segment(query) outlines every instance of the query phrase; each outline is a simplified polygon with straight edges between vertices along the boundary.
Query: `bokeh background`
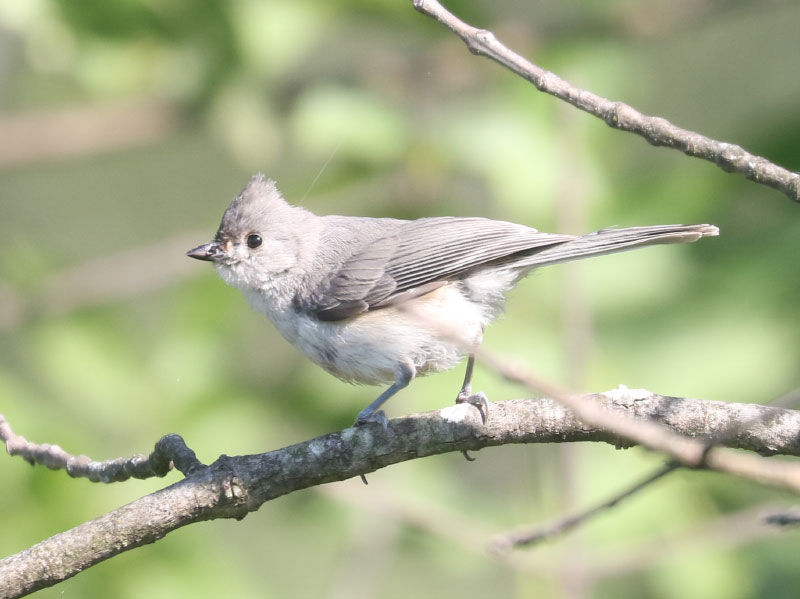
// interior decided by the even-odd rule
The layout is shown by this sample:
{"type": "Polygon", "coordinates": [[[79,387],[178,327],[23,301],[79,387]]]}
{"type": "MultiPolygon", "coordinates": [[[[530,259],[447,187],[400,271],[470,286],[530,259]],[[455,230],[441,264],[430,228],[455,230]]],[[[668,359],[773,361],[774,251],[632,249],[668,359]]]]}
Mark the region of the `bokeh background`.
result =
{"type": "MultiPolygon", "coordinates": [[[[19,434],[101,460],[146,451],[163,433],[179,432],[207,463],[220,454],[261,453],[347,426],[378,390],[345,385],[307,362],[212,271],[182,253],[210,239],[228,202],[257,170],[275,178],[288,199],[317,212],[379,216],[477,215],[526,223],[546,231],[581,233],[604,227],[685,222],[714,222],[723,235],[691,245],[663,247],[542,270],[512,292],[506,318],[487,331],[486,347],[523,360],[540,375],[575,389],[598,392],[624,384],[673,395],[742,402],[767,402],[800,386],[799,209],[780,194],[677,152],[653,147],[556,101],[485,59],[472,56],[452,33],[413,10],[410,1],[218,0],[29,0],[0,2],[0,408],[19,434]]],[[[485,544],[495,533],[552,520],[605,498],[659,465],[663,459],[642,450],[583,445],[505,447],[482,451],[471,464],[455,453],[404,464],[373,473],[366,488],[357,479],[300,492],[265,505],[242,522],[218,521],[186,527],[156,544],[125,553],[36,596],[148,598],[157,597],[796,597],[800,581],[798,532],[774,533],[759,523],[766,505],[791,505],[797,498],[720,475],[687,471],[672,475],[564,540],[502,558],[486,553],[485,544]]],[[[458,16],[492,31],[522,54],[578,85],[800,170],[799,3],[787,1],[611,0],[600,2],[448,2],[458,16]]],[[[99,486],[0,455],[0,554],[9,555],[180,478],[99,486]]],[[[390,416],[450,406],[462,379],[460,369],[416,382],[388,405],[390,416]]],[[[526,394],[479,366],[475,385],[497,401],[526,394]]]]}

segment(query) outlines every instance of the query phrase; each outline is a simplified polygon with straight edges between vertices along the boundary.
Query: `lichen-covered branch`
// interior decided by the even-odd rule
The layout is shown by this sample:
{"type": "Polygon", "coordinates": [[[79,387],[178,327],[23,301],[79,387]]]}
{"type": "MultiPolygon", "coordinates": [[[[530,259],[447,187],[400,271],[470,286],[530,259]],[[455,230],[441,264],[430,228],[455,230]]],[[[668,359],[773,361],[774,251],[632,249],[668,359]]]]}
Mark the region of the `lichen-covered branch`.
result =
{"type": "Polygon", "coordinates": [[[800,202],[800,175],[777,165],[762,157],[751,154],[739,146],[715,140],[695,132],[680,128],[663,118],[645,115],[625,103],[610,100],[574,86],[551,72],[541,68],[508,48],[497,39],[492,32],[474,27],[462,21],[446,9],[436,0],[412,0],[415,9],[443,24],[461,39],[473,54],[486,56],[532,83],[535,87],[603,120],[609,126],[637,134],[653,145],[678,149],[688,155],[712,162],[727,172],[743,174],[749,180],[777,189],[796,202],[800,202]]]}
{"type": "Polygon", "coordinates": [[[65,470],[70,476],[86,478],[93,482],[120,482],[133,478],[144,479],[154,477],[163,477],[174,467],[187,475],[203,467],[192,450],[186,446],[182,438],[175,434],[167,434],[159,440],[149,455],[137,454],[130,457],[100,461],[96,461],[84,455],[71,455],[57,445],[32,443],[22,436],[15,433],[3,415],[0,413],[0,441],[4,442],[8,455],[19,456],[31,464],[43,465],[54,470],[65,470]]]}
{"type": "MultiPolygon", "coordinates": [[[[193,522],[221,518],[242,518],[265,502],[300,489],[365,474],[395,463],[431,455],[515,443],[536,443],[600,441],[617,445],[628,444],[615,432],[586,425],[554,399],[525,399],[493,403],[488,424],[483,426],[476,411],[466,404],[391,420],[385,432],[381,426],[350,428],[264,454],[221,458],[209,467],[198,466],[186,479],[0,561],[0,599],[18,597],[56,583],[116,554],[158,540],[173,530],[193,522]]],[[[683,436],[707,438],[719,437],[725,446],[767,454],[800,455],[800,411],[756,405],[719,402],[670,397],[641,392],[631,393],[617,392],[583,396],[599,406],[637,417],[641,420],[659,421],[683,436]],[[720,436],[720,431],[729,431],[731,422],[753,423],[733,436],[720,436]]],[[[781,486],[800,492],[800,481],[790,477],[781,486]]],[[[731,450],[713,448],[709,456],[731,450]]],[[[715,461],[708,459],[703,467],[713,467],[715,461]]],[[[740,454],[745,458],[759,458],[750,454],[740,454]]]]}

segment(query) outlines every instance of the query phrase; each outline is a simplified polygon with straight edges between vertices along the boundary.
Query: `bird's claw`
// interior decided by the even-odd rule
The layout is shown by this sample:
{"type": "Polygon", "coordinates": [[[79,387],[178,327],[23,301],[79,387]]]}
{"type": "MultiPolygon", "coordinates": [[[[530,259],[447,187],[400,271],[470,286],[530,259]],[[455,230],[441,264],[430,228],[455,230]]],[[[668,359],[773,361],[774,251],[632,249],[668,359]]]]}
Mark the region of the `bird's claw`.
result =
{"type": "Polygon", "coordinates": [[[461,450],[461,452],[463,456],[467,461],[471,462],[476,461],[476,458],[471,457],[467,451],[468,450],[461,450]]]}
{"type": "Polygon", "coordinates": [[[365,413],[362,411],[357,417],[353,426],[358,427],[370,424],[380,424],[385,432],[388,427],[388,418],[383,410],[379,410],[372,413],[365,413]]]}
{"type": "Polygon", "coordinates": [[[483,424],[485,425],[488,421],[489,405],[489,401],[485,393],[479,392],[472,394],[468,388],[460,392],[456,399],[456,403],[467,403],[474,406],[479,412],[483,424]]]}

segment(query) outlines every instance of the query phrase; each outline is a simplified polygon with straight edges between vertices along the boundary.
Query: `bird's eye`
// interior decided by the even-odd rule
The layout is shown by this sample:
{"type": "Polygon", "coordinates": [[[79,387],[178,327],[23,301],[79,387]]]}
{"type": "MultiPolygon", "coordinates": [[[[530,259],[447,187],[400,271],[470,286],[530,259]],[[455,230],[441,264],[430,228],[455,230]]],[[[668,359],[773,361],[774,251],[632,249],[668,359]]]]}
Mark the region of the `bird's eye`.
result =
{"type": "Polygon", "coordinates": [[[248,247],[254,249],[262,245],[263,241],[261,236],[255,233],[252,233],[247,236],[246,242],[248,247]]]}

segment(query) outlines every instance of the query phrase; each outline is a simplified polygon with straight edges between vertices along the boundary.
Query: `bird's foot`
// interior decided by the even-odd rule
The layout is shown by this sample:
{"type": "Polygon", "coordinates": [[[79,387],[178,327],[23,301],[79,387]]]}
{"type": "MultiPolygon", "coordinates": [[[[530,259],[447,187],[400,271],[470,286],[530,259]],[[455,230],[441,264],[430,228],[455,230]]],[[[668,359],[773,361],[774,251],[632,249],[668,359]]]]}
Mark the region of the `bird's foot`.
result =
{"type": "Polygon", "coordinates": [[[483,424],[486,424],[488,420],[489,408],[489,401],[484,392],[471,393],[471,388],[463,388],[457,397],[456,403],[467,403],[474,406],[479,412],[483,424]]]}
{"type": "Polygon", "coordinates": [[[380,410],[372,412],[366,409],[358,414],[353,426],[358,427],[370,424],[380,424],[385,432],[388,427],[388,420],[383,410],[380,410]]]}
{"type": "Polygon", "coordinates": [[[476,461],[476,458],[471,457],[469,454],[467,450],[461,450],[461,452],[463,456],[467,461],[471,462],[476,461]]]}

